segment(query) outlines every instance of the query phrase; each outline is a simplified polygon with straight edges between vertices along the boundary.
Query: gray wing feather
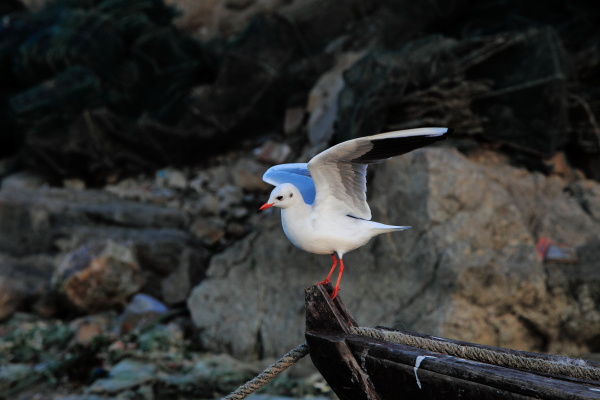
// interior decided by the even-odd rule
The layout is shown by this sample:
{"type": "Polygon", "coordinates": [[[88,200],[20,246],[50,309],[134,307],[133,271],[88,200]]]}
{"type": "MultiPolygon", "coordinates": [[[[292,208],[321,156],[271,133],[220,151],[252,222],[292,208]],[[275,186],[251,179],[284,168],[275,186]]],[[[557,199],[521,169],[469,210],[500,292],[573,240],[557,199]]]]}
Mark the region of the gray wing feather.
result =
{"type": "Polygon", "coordinates": [[[413,150],[446,138],[453,131],[447,128],[420,128],[408,130],[392,132],[354,139],[341,143],[326,150],[314,157],[308,164],[308,170],[313,178],[316,193],[314,208],[327,213],[341,213],[359,218],[371,220],[371,211],[366,200],[366,172],[369,164],[379,162],[394,156],[403,154],[413,150]]]}

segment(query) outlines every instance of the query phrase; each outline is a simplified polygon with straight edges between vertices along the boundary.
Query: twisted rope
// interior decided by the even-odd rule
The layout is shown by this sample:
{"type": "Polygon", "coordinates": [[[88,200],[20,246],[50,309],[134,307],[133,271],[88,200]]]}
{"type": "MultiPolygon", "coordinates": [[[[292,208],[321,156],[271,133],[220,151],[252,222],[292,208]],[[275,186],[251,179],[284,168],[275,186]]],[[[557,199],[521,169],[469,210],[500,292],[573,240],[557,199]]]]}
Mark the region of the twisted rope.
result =
{"type": "Polygon", "coordinates": [[[553,360],[537,358],[485,349],[419,337],[396,331],[388,331],[375,328],[357,327],[350,327],[351,331],[356,334],[370,337],[408,346],[490,364],[515,369],[564,376],[586,380],[600,381],[600,368],[590,365],[584,360],[558,356],[553,360]]]}
{"type": "Polygon", "coordinates": [[[265,385],[286,369],[309,353],[309,348],[306,342],[287,353],[281,358],[279,360],[272,364],[257,376],[240,387],[236,390],[221,400],[240,400],[244,399],[251,394],[265,385]]]}

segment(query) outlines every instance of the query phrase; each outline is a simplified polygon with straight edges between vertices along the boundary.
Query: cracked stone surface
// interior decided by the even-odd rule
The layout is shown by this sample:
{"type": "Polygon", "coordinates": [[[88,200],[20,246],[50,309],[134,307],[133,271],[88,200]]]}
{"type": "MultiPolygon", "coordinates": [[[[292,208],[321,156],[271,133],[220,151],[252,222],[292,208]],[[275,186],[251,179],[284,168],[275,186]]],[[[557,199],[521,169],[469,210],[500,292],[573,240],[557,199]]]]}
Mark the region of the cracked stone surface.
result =
{"type": "MultiPolygon", "coordinates": [[[[529,350],[574,354],[594,349],[600,327],[600,272],[593,254],[600,232],[600,223],[589,210],[598,184],[591,183],[566,191],[567,183],[560,178],[529,172],[483,154],[469,158],[449,148],[430,148],[415,151],[372,168],[368,196],[375,222],[414,226],[411,230],[379,236],[363,247],[345,256],[346,271],[341,286],[341,296],[359,323],[364,326],[380,325],[498,346],[529,350]],[[541,235],[575,247],[580,257],[579,264],[549,264],[541,262],[535,251],[535,244],[541,235]]],[[[257,218],[256,232],[212,259],[206,279],[194,289],[187,302],[203,345],[212,351],[225,351],[246,359],[278,356],[302,342],[304,329],[304,288],[322,280],[330,266],[329,257],[312,255],[295,248],[285,237],[280,224],[279,210],[257,218]]]]}

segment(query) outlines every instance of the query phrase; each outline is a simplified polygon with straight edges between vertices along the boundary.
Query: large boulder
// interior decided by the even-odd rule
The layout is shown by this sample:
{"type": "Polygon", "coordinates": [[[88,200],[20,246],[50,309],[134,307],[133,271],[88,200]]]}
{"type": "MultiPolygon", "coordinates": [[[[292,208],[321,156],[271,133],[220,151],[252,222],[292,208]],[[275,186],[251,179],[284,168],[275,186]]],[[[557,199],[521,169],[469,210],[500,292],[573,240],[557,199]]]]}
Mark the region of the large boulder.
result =
{"type": "Polygon", "coordinates": [[[76,308],[90,313],[112,309],[124,306],[132,296],[140,290],[144,282],[142,272],[132,246],[128,246],[109,241],[88,244],[67,255],[56,271],[53,280],[54,285],[69,301],[76,308]]]}
{"type": "MultiPolygon", "coordinates": [[[[106,260],[92,265],[102,268],[70,268],[75,264],[79,265],[82,255],[96,254],[92,249],[99,247],[115,250],[126,246],[127,252],[117,251],[117,261],[126,253],[126,259],[134,260],[133,264],[124,261],[124,266],[137,265],[134,269],[124,268],[132,274],[131,285],[124,284],[128,287],[114,303],[120,304],[139,291],[160,298],[170,305],[184,303],[192,287],[203,278],[210,254],[192,234],[187,231],[189,217],[185,211],[152,203],[123,199],[106,191],[47,188],[3,188],[0,192],[0,250],[12,259],[18,260],[32,254],[50,254],[58,259],[65,258],[60,276],[65,278],[77,269],[76,281],[60,279],[57,285],[64,292],[64,282],[78,282],[74,287],[80,288],[83,297],[93,296],[87,291],[88,286],[95,287],[104,279],[103,273],[113,271],[113,258],[91,256],[90,260],[106,260]]],[[[24,292],[15,285],[0,300],[6,315],[18,308],[24,292]]],[[[100,304],[92,297],[86,300],[80,299],[74,301],[78,308],[90,310],[100,304]]],[[[39,276],[29,262],[24,262],[18,276],[39,276]]],[[[5,262],[0,256],[0,283],[9,282],[2,271],[14,269],[11,263],[5,262]]],[[[54,273],[54,264],[45,273],[50,276],[54,273]]],[[[108,293],[107,305],[112,302],[108,293]]],[[[49,288],[49,278],[46,282],[49,288]]]]}
{"type": "MultiPolygon", "coordinates": [[[[589,211],[595,183],[588,183],[585,190],[564,190],[568,183],[558,177],[549,177],[511,166],[495,153],[488,152],[467,157],[450,148],[421,149],[372,168],[369,195],[375,221],[414,226],[412,230],[379,236],[362,248],[345,256],[346,271],[342,283],[341,295],[358,322],[365,326],[382,325],[481,343],[529,350],[576,353],[597,349],[597,333],[600,328],[600,270],[596,266],[600,222],[589,211]],[[536,253],[535,244],[541,236],[575,247],[580,256],[577,264],[545,264],[536,253]]],[[[280,224],[279,211],[275,211],[256,220],[256,232],[212,259],[205,279],[194,290],[187,302],[204,347],[212,350],[229,352],[238,357],[256,358],[280,355],[302,341],[304,328],[304,303],[303,288],[323,279],[329,268],[329,257],[309,254],[295,248],[284,236],[280,224]]]]}

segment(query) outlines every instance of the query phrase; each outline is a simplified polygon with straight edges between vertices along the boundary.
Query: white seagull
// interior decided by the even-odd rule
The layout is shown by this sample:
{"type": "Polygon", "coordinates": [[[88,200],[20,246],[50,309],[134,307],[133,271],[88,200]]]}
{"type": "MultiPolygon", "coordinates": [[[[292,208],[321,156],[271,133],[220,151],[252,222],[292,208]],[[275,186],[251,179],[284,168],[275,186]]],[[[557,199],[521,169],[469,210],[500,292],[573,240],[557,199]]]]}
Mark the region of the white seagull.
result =
{"type": "Polygon", "coordinates": [[[376,163],[444,139],[453,132],[449,128],[433,127],[398,131],[358,138],[340,143],[318,154],[307,163],[282,164],[269,168],[263,176],[264,181],[275,186],[267,203],[260,207],[259,212],[273,206],[281,208],[282,227],[287,237],[298,248],[314,254],[331,254],[333,264],[325,280],[316,284],[328,284],[337,264],[335,253],[339,259],[340,267],[335,287],[330,296],[332,300],[338,295],[341,278],[344,271],[343,255],[364,245],[374,236],[384,233],[408,229],[411,227],[387,225],[371,221],[371,211],[366,200],[366,172],[369,164],[376,163]]]}

